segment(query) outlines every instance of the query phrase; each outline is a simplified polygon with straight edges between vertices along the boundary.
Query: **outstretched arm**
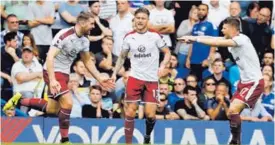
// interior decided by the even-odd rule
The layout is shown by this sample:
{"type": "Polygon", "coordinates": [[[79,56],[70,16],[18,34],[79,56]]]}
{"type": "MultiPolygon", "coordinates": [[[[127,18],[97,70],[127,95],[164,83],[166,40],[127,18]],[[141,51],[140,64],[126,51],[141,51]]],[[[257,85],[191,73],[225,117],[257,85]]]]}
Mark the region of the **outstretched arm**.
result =
{"type": "Polygon", "coordinates": [[[129,50],[122,50],[119,56],[115,66],[115,69],[114,69],[112,77],[115,77],[119,71],[122,67],[128,54],[129,50]]]}
{"type": "Polygon", "coordinates": [[[232,47],[236,46],[236,43],[231,39],[225,39],[222,37],[216,37],[206,36],[208,37],[202,36],[185,36],[178,38],[178,40],[183,41],[185,43],[189,43],[196,42],[205,44],[210,46],[219,47],[232,47]]]}

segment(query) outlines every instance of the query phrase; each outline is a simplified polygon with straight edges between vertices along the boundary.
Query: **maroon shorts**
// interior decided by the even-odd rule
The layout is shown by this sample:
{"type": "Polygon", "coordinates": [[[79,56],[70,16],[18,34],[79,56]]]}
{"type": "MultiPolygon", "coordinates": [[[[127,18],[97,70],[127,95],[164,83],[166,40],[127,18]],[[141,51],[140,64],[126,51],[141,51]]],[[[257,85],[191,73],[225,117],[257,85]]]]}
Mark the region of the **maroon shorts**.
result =
{"type": "Polygon", "coordinates": [[[261,96],[264,90],[264,80],[262,79],[256,82],[246,83],[244,83],[246,84],[239,82],[237,86],[237,90],[234,95],[232,99],[231,98],[231,103],[234,99],[238,99],[244,102],[250,108],[254,108],[255,105],[257,101],[261,96]]]}
{"type": "Polygon", "coordinates": [[[69,91],[68,86],[69,79],[69,75],[64,73],[59,72],[55,72],[55,76],[56,80],[60,83],[61,88],[59,93],[55,95],[52,95],[50,91],[49,84],[50,84],[48,75],[47,71],[43,70],[43,77],[45,82],[48,87],[48,95],[49,97],[53,97],[54,99],[58,99],[59,96],[63,94],[64,94],[69,91]]]}
{"type": "Polygon", "coordinates": [[[131,77],[130,76],[127,83],[126,92],[126,96],[125,101],[128,102],[133,102],[142,101],[146,103],[158,103],[157,95],[158,89],[158,82],[150,82],[141,80],[131,77]]]}

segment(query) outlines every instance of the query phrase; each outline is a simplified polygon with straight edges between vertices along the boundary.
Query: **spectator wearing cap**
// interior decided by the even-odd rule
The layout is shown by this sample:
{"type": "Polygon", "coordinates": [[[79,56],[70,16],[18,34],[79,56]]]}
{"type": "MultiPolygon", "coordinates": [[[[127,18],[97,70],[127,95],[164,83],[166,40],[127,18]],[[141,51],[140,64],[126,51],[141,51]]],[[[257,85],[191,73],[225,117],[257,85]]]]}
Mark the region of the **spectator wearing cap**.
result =
{"type": "Polygon", "coordinates": [[[274,117],[274,110],[275,102],[274,93],[270,91],[272,91],[272,80],[273,82],[272,76],[265,74],[263,75],[265,84],[263,96],[262,94],[262,102],[261,102],[268,113],[273,117],[274,117]]]}
{"type": "Polygon", "coordinates": [[[16,32],[9,32],[3,37],[5,45],[2,45],[1,50],[1,60],[2,58],[1,65],[1,86],[5,84],[3,83],[8,84],[4,87],[7,88],[9,88],[11,84],[12,86],[11,72],[12,67],[15,62],[19,61],[19,58],[21,58],[21,51],[18,47],[18,43],[17,34],[16,32]],[[9,83],[4,83],[7,81],[9,83]],[[4,60],[6,61],[3,61],[4,60]]]}
{"type": "Polygon", "coordinates": [[[171,110],[172,109],[168,107],[167,104],[168,103],[167,99],[167,95],[163,94],[165,93],[160,93],[159,98],[160,101],[156,111],[156,119],[161,120],[174,120],[179,119],[179,118],[178,114],[177,114],[171,110]]]}
{"type": "Polygon", "coordinates": [[[52,2],[43,0],[37,0],[37,1],[29,5],[28,21],[28,25],[31,29],[31,33],[34,37],[35,42],[39,51],[39,57],[43,64],[45,62],[47,53],[48,51],[53,38],[52,34],[51,25],[54,24],[54,16],[55,10],[54,5],[52,2]]]}
{"type": "Polygon", "coordinates": [[[7,21],[7,29],[6,29],[2,31],[1,32],[1,46],[4,46],[5,44],[4,40],[4,36],[9,32],[15,32],[17,37],[17,47],[20,48],[21,48],[22,43],[24,34],[23,33],[19,31],[19,21],[16,15],[12,14],[9,14],[6,19],[7,21]]]}
{"type": "MultiPolygon", "coordinates": [[[[11,71],[11,75],[13,86],[13,90],[14,94],[18,92],[22,94],[23,97],[27,98],[38,97],[42,97],[39,95],[34,93],[40,89],[37,87],[41,87],[40,83],[43,83],[43,75],[42,71],[43,69],[41,64],[34,58],[33,49],[34,48],[29,47],[25,47],[23,48],[22,49],[22,59],[21,59],[14,64],[11,71]]],[[[29,111],[27,107],[22,106],[20,110],[26,113],[29,111]]]]}
{"type": "Polygon", "coordinates": [[[129,2],[126,0],[118,0],[117,3],[117,9],[118,13],[113,17],[111,18],[110,23],[110,27],[113,33],[114,45],[113,50],[113,54],[117,56],[119,56],[121,51],[122,46],[125,35],[133,30],[132,23],[132,21],[134,17],[131,13],[130,10],[129,2]]]}
{"type": "Polygon", "coordinates": [[[90,51],[94,53],[102,52],[101,43],[102,43],[102,39],[107,36],[112,37],[112,32],[109,28],[109,22],[106,20],[99,17],[100,9],[100,5],[99,1],[90,1],[88,2],[89,6],[89,10],[94,18],[95,20],[95,26],[91,31],[89,36],[88,37],[89,41],[90,39],[90,51]]]}
{"type": "Polygon", "coordinates": [[[211,119],[212,120],[228,120],[227,116],[230,103],[229,98],[227,98],[227,96],[229,89],[225,83],[219,83],[216,88],[215,95],[215,97],[209,98],[206,103],[206,107],[207,113],[211,119]]]}
{"type": "Polygon", "coordinates": [[[168,95],[168,104],[172,110],[174,110],[175,105],[177,101],[185,99],[184,98],[184,96],[183,91],[186,85],[186,84],[184,80],[185,79],[180,78],[176,78],[174,84],[174,91],[168,95]]]}
{"type": "Polygon", "coordinates": [[[260,9],[258,16],[255,23],[251,23],[252,26],[250,28],[251,33],[251,37],[250,38],[252,43],[255,48],[260,60],[262,60],[264,53],[269,47],[270,49],[270,44],[271,40],[272,32],[268,23],[269,23],[271,15],[271,12],[269,8],[265,7],[264,7],[260,9]]]}

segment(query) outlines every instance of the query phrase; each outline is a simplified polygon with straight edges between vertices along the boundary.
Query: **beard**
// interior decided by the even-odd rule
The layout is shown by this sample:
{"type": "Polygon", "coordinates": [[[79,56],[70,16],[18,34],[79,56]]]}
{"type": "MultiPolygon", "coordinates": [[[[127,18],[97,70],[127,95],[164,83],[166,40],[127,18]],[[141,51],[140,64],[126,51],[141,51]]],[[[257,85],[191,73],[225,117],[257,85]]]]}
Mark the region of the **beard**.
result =
{"type": "Polygon", "coordinates": [[[203,16],[199,16],[199,20],[202,21],[204,21],[206,19],[207,15],[203,16]]]}

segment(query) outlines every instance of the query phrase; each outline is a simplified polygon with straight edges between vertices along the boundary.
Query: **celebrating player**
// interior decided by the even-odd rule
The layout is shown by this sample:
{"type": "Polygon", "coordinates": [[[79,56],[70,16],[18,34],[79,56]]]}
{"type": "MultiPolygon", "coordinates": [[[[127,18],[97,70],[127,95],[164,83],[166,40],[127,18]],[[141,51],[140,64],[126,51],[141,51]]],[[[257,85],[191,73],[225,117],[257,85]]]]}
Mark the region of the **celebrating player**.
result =
{"type": "Polygon", "coordinates": [[[44,65],[44,69],[43,76],[45,81],[49,88],[49,99],[47,103],[44,99],[30,98],[21,98],[21,94],[18,93],[12,97],[4,107],[3,110],[6,110],[14,106],[19,102],[24,106],[27,106],[45,112],[49,114],[57,114],[59,119],[60,134],[62,138],[60,143],[69,143],[68,132],[69,127],[70,123],[70,115],[72,107],[72,96],[67,87],[67,84],[69,80],[70,68],[72,63],[77,56],[79,52],[85,65],[90,72],[99,82],[103,87],[110,88],[114,88],[114,83],[110,80],[100,77],[100,74],[95,67],[94,63],[91,60],[89,50],[89,40],[85,36],[89,34],[90,30],[94,28],[95,21],[91,14],[86,12],[82,12],[77,18],[77,24],[73,27],[61,30],[55,37],[49,51],[47,55],[46,63],[44,65]]]}
{"type": "Polygon", "coordinates": [[[259,59],[250,39],[245,35],[240,33],[240,23],[238,19],[229,17],[224,22],[222,30],[224,37],[218,37],[196,36],[184,36],[178,39],[184,42],[189,43],[196,42],[201,43],[212,46],[218,46],[227,47],[232,54],[240,70],[240,77],[241,79],[238,85],[238,88],[231,101],[229,112],[230,126],[232,135],[232,139],[230,144],[241,144],[241,138],[240,140],[241,130],[241,125],[240,112],[246,107],[253,108],[258,99],[260,98],[261,94],[264,90],[264,83],[260,68],[259,59]]]}
{"type": "Polygon", "coordinates": [[[126,104],[125,107],[125,136],[127,145],[132,143],[132,139],[134,127],[134,119],[136,114],[137,106],[138,108],[137,102],[141,100],[142,98],[145,103],[146,127],[146,133],[144,137],[144,143],[150,143],[150,135],[154,127],[156,121],[155,118],[158,100],[157,98],[158,86],[158,75],[160,76],[165,67],[168,63],[170,59],[170,51],[161,36],[157,33],[153,31],[148,29],[149,11],[145,8],[139,8],[135,13],[134,23],[136,30],[127,34],[124,39],[121,53],[116,64],[114,72],[112,76],[114,81],[118,72],[121,68],[124,63],[126,57],[130,54],[131,67],[130,76],[127,83],[126,93],[127,95],[125,99],[126,104]],[[164,54],[164,59],[160,65],[159,69],[159,54],[161,50],[164,54]],[[142,97],[142,93],[144,96],[142,97]]]}

